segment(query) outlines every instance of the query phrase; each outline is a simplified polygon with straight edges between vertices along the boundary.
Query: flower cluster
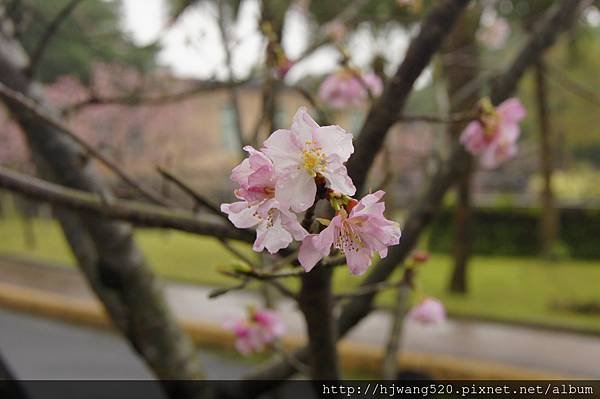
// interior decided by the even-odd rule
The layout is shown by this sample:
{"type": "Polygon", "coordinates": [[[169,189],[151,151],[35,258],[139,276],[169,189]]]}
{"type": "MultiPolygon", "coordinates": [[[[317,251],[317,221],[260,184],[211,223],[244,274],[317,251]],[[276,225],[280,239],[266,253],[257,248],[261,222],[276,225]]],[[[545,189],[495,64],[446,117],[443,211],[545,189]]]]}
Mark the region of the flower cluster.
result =
{"type": "Polygon", "coordinates": [[[351,135],[338,126],[319,126],[310,116],[305,108],[301,107],[294,116],[291,129],[278,129],[265,141],[260,151],[250,147],[243,148],[250,154],[232,171],[231,178],[239,187],[233,192],[240,201],[221,205],[221,209],[238,229],[256,227],[257,237],[253,247],[256,252],[266,248],[272,254],[290,245],[294,240],[301,241],[299,260],[306,271],[310,271],[333,247],[345,255],[351,272],[359,275],[367,269],[375,252],[384,258],[387,254],[387,247],[398,244],[401,232],[397,223],[387,220],[383,214],[385,207],[381,201],[383,190],[368,195],[359,201],[352,198],[356,189],[346,170],[345,163],[354,151],[351,135]],[[311,234],[299,223],[297,214],[311,208],[318,199],[327,199],[337,213],[332,220],[319,219],[328,226],[318,234],[311,234]]]}
{"type": "Polygon", "coordinates": [[[236,338],[235,347],[242,354],[246,356],[251,354],[261,352],[269,344],[273,342],[284,334],[286,329],[285,326],[277,314],[272,311],[264,309],[260,310],[249,308],[246,317],[231,321],[225,323],[224,328],[233,332],[236,338]]]}
{"type": "Polygon", "coordinates": [[[515,156],[518,150],[517,141],[520,134],[519,122],[525,117],[525,109],[519,100],[515,98],[508,99],[495,108],[487,98],[480,102],[478,119],[469,123],[460,136],[460,141],[471,154],[480,157],[481,164],[486,168],[495,168],[506,160],[515,156]]]}
{"type": "Polygon", "coordinates": [[[318,94],[320,99],[334,109],[341,109],[349,107],[359,107],[368,97],[369,93],[376,97],[380,95],[383,89],[383,84],[380,78],[374,73],[363,73],[346,68],[330,75],[325,79],[319,88],[318,94]]]}

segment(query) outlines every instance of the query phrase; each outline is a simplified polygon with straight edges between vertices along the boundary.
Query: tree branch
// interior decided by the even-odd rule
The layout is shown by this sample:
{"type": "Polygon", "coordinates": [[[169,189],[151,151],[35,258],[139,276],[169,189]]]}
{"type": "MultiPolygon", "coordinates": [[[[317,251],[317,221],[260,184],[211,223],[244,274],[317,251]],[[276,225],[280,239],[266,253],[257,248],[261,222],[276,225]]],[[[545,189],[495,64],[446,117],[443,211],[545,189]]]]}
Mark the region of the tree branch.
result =
{"type": "Polygon", "coordinates": [[[389,129],[397,120],[412,90],[414,83],[428,64],[435,53],[439,48],[443,39],[470,0],[443,0],[436,3],[431,9],[422,24],[419,34],[412,40],[405,57],[395,74],[387,83],[381,96],[372,106],[368,114],[355,144],[356,151],[348,163],[348,173],[352,178],[359,194],[364,190],[368,172],[383,143],[389,129]]]}
{"type": "Polygon", "coordinates": [[[166,228],[219,238],[233,239],[248,242],[253,242],[252,234],[248,231],[236,229],[191,215],[186,212],[132,201],[113,199],[107,201],[95,194],[58,185],[32,177],[26,176],[0,166],[0,187],[13,191],[34,199],[51,203],[55,205],[96,215],[129,222],[137,226],[160,228],[166,228]]]}
{"type": "Polygon", "coordinates": [[[224,82],[214,81],[202,82],[190,88],[176,93],[154,94],[147,94],[139,92],[134,92],[122,95],[104,97],[91,94],[88,98],[70,105],[62,109],[63,115],[68,115],[72,113],[77,112],[86,107],[96,105],[121,105],[128,106],[151,105],[161,105],[170,103],[174,103],[186,100],[198,94],[223,89],[228,89],[240,86],[247,83],[251,79],[243,79],[234,81],[224,82]]]}

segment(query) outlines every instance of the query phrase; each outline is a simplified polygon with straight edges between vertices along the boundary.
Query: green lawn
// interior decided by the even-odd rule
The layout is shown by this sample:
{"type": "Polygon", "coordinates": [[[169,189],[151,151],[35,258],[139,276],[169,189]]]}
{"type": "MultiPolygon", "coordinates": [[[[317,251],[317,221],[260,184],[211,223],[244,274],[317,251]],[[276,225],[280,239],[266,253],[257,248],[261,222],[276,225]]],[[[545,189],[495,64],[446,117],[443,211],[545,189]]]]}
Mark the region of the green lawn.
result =
{"type": "MultiPolygon", "coordinates": [[[[581,315],[554,309],[551,303],[579,301],[600,303],[600,262],[571,260],[558,263],[548,263],[532,258],[475,257],[472,262],[469,275],[470,293],[464,297],[447,294],[445,290],[450,270],[450,257],[443,255],[433,255],[427,265],[422,268],[418,280],[420,292],[441,298],[452,314],[579,328],[600,332],[600,315],[581,315]]],[[[231,280],[219,274],[215,269],[232,262],[236,259],[214,240],[177,232],[142,230],[137,235],[140,244],[156,271],[166,278],[212,285],[229,284],[231,280]]],[[[33,223],[37,243],[34,249],[25,247],[22,222],[14,218],[0,219],[0,254],[17,254],[62,264],[73,264],[73,259],[55,223],[37,220],[33,223]]],[[[345,292],[360,282],[359,278],[350,275],[345,268],[339,268],[336,274],[336,290],[345,292]]],[[[379,304],[389,304],[393,292],[384,292],[379,299],[379,304]]]]}

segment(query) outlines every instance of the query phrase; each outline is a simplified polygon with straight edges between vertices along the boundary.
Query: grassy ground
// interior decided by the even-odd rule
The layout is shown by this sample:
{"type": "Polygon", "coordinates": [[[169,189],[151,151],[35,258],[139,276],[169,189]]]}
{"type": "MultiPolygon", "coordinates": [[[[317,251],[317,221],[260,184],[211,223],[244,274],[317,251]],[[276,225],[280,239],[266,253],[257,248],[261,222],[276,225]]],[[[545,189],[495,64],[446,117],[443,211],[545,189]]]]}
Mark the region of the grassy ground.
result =
{"type": "MultiPolygon", "coordinates": [[[[464,297],[445,293],[451,267],[451,259],[445,255],[433,255],[427,265],[421,270],[418,280],[420,294],[436,296],[442,299],[452,314],[586,329],[600,332],[600,315],[583,315],[557,310],[552,304],[563,302],[600,302],[600,262],[571,260],[558,263],[548,263],[532,258],[477,257],[473,259],[469,273],[470,293],[464,297]]],[[[176,232],[145,230],[137,232],[138,241],[157,272],[166,278],[211,285],[219,285],[231,283],[229,279],[219,274],[215,269],[231,262],[235,259],[214,240],[176,232]]],[[[73,264],[73,260],[56,224],[46,221],[35,221],[33,225],[37,242],[35,248],[29,248],[25,245],[23,223],[16,218],[0,219],[0,254],[12,254],[23,255],[46,261],[65,264],[73,264]]],[[[360,278],[351,276],[344,267],[336,271],[336,290],[345,292],[360,282],[360,278]]],[[[389,304],[392,297],[392,292],[384,292],[379,299],[379,304],[389,304]]]]}

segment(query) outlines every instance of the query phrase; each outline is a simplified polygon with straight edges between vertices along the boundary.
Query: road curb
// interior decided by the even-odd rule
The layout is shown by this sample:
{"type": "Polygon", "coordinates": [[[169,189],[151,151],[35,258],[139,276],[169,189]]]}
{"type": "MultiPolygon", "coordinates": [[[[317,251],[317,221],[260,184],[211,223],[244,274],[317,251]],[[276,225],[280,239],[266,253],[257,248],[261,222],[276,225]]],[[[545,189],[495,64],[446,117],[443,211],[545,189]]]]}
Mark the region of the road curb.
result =
{"type": "MultiPolygon", "coordinates": [[[[103,308],[95,301],[74,298],[41,290],[18,286],[12,284],[0,283],[0,306],[40,316],[86,326],[112,330],[113,326],[103,308]]],[[[568,376],[525,368],[474,360],[470,360],[444,355],[404,352],[399,357],[399,361],[403,368],[427,373],[438,379],[539,380],[564,380],[583,379],[580,377],[568,376]]],[[[374,345],[342,340],[339,347],[340,360],[345,370],[354,374],[379,374],[383,351],[381,347],[374,345]]],[[[199,347],[206,347],[233,350],[234,336],[216,324],[185,320],[180,323],[199,347]]],[[[304,344],[304,338],[297,336],[287,336],[283,338],[283,346],[289,350],[300,347],[304,344]]]]}

